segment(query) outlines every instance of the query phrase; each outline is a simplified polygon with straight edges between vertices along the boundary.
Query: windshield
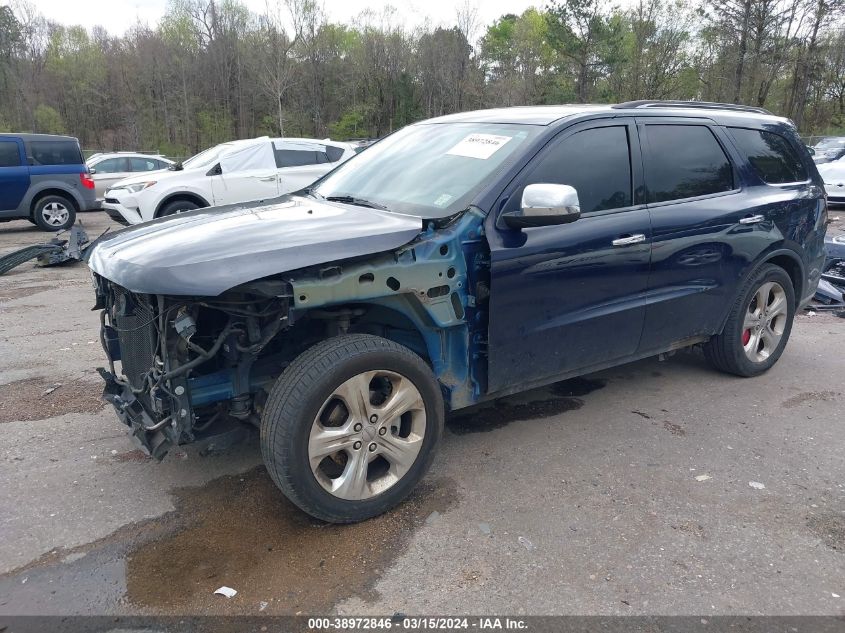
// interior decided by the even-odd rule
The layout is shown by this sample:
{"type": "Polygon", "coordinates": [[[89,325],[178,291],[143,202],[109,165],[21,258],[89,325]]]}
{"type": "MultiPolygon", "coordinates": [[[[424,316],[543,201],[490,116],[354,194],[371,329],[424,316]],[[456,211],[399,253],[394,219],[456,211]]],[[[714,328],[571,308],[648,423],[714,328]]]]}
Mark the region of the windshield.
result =
{"type": "Polygon", "coordinates": [[[404,214],[430,218],[446,217],[465,209],[472,198],[517,149],[539,133],[542,127],[514,124],[449,123],[412,125],[392,134],[340,166],[311,190],[324,198],[348,198],[404,214]]]}
{"type": "Polygon", "coordinates": [[[184,161],[181,165],[185,168],[200,168],[213,165],[217,160],[221,153],[232,145],[232,143],[224,143],[205,150],[184,161]]]}
{"type": "Polygon", "coordinates": [[[817,149],[830,149],[841,148],[845,147],[845,137],[834,137],[832,138],[827,138],[820,141],[815,147],[817,149]]]}

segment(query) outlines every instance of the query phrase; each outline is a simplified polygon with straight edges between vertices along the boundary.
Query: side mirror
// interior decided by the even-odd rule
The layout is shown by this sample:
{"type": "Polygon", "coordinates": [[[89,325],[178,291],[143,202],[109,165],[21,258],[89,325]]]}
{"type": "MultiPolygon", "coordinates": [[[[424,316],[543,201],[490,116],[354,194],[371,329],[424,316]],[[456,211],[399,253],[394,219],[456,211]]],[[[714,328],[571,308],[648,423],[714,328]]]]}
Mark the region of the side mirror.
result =
{"type": "Polygon", "coordinates": [[[93,175],[97,173],[96,169],[92,167],[93,168],[89,168],[89,171],[88,169],[90,175],[93,175]]]}
{"type": "Polygon", "coordinates": [[[811,156],[815,155],[815,150],[813,147],[807,146],[807,149],[811,156]]]}
{"type": "Polygon", "coordinates": [[[571,223],[580,217],[580,205],[577,192],[572,186],[557,184],[532,184],[525,187],[521,201],[521,208],[517,211],[507,212],[501,216],[506,226],[515,229],[571,223]]]}

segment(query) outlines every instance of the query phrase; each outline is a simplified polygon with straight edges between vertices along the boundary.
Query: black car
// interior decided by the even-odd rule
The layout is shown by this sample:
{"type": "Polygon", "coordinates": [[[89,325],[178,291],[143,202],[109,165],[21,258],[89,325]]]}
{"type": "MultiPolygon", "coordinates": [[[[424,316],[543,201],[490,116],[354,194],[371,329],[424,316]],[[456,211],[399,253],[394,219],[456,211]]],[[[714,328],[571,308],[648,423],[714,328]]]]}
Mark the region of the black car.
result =
{"type": "Polygon", "coordinates": [[[125,230],[103,240],[91,256],[107,357],[105,396],[144,448],[159,458],[172,446],[200,439],[240,421],[260,425],[262,450],[269,474],[285,494],[303,510],[330,522],[358,521],[386,511],[409,493],[431,464],[447,412],[545,384],[697,344],[715,368],[743,377],[759,376],[777,361],[787,344],[796,310],[812,298],[822,270],[827,208],[821,178],[791,123],[758,108],[681,102],[632,102],[613,106],[555,106],[512,108],[455,114],[411,125],[379,141],[305,190],[273,200],[196,211],[125,230]]]}

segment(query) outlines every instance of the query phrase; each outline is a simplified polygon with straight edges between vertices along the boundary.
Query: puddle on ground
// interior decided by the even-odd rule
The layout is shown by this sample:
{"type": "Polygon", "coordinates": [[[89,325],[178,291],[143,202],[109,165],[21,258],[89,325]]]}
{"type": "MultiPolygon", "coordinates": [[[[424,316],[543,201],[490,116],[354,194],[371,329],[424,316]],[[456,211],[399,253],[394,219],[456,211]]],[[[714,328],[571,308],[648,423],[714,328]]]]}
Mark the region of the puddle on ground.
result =
{"type": "Polygon", "coordinates": [[[490,403],[479,405],[450,416],[445,424],[451,432],[458,435],[479,432],[486,432],[503,427],[513,422],[545,418],[581,408],[585,402],[576,396],[583,396],[605,386],[606,382],[601,380],[582,378],[575,378],[559,382],[533,393],[550,395],[554,397],[520,402],[517,398],[525,399],[525,395],[497,399],[490,403]]]}
{"type": "Polygon", "coordinates": [[[0,423],[16,421],[29,421],[46,419],[69,413],[92,413],[100,411],[105,405],[101,398],[102,384],[71,378],[47,379],[40,376],[0,385],[0,423]]]}
{"type": "Polygon", "coordinates": [[[75,612],[166,614],[255,614],[265,602],[264,614],[328,613],[336,603],[352,597],[371,600],[377,596],[372,587],[396,557],[404,553],[412,535],[432,512],[445,513],[457,503],[457,489],[452,479],[424,480],[403,504],[384,515],[359,524],[332,525],[313,520],[286,500],[270,479],[262,466],[245,474],[220,478],[203,486],[176,491],[176,511],[158,519],[126,527],[99,542],[68,552],[57,552],[0,579],[0,595],[5,594],[8,602],[0,611],[8,611],[10,603],[38,613],[75,612]],[[236,589],[239,594],[230,599],[212,593],[223,585],[236,589]]]}

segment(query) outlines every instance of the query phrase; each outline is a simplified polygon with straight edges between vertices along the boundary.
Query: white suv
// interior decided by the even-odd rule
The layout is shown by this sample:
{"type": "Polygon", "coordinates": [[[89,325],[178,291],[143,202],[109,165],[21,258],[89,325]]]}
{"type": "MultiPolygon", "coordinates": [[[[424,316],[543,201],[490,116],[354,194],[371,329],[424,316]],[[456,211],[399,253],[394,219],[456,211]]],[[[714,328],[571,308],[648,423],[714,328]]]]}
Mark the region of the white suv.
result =
{"type": "Polygon", "coordinates": [[[103,207],[112,218],[124,224],[135,224],[197,208],[272,198],[304,188],[355,154],[355,149],[350,144],[325,140],[262,137],[224,143],[208,149],[181,163],[174,164],[169,171],[132,177],[118,182],[106,192],[103,207]]]}

